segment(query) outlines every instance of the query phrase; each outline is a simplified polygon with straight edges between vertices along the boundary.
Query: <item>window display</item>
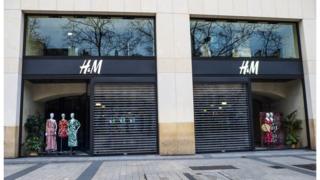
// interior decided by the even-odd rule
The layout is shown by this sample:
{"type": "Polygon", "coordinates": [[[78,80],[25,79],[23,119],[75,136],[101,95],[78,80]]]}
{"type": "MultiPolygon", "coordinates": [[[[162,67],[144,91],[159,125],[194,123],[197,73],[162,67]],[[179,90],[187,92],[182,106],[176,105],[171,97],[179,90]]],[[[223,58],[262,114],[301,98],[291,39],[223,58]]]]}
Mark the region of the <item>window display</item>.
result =
{"type": "Polygon", "coordinates": [[[289,80],[291,81],[279,82],[253,82],[251,86],[252,90],[252,113],[254,132],[254,141],[256,150],[276,149],[299,148],[307,148],[308,146],[307,126],[303,96],[302,82],[299,80],[289,80]],[[292,129],[296,127],[296,131],[292,129]]]}
{"type": "Polygon", "coordinates": [[[281,128],[281,121],[282,113],[278,112],[260,112],[260,122],[261,126],[262,134],[261,138],[262,146],[279,146],[283,145],[283,134],[281,128]]]}
{"type": "Polygon", "coordinates": [[[79,121],[78,120],[73,117],[75,117],[75,113],[71,113],[70,116],[71,118],[68,122],[65,118],[65,114],[63,112],[61,115],[62,119],[58,122],[59,126],[57,126],[56,120],[52,118],[54,118],[54,113],[50,113],[50,117],[51,118],[46,121],[46,130],[45,134],[46,138],[46,146],[45,151],[46,149],[47,153],[51,153],[57,151],[57,134],[60,139],[60,153],[62,153],[62,142],[66,139],[68,139],[68,147],[70,147],[70,152],[72,155],[73,151],[72,147],[73,148],[78,146],[77,134],[79,129],[81,125],[79,121]],[[58,135],[57,133],[58,130],[58,135]]]}

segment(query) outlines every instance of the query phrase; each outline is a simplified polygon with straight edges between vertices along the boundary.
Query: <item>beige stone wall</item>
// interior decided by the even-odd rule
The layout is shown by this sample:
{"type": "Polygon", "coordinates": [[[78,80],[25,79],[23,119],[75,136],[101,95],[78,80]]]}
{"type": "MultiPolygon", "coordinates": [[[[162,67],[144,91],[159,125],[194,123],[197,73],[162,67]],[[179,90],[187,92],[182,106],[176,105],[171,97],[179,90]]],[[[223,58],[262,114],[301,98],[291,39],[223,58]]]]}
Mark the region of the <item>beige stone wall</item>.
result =
{"type": "Polygon", "coordinates": [[[316,137],[315,139],[316,135],[316,120],[314,119],[309,119],[309,128],[311,132],[310,131],[311,136],[310,137],[311,149],[316,150],[316,137]]]}
{"type": "Polygon", "coordinates": [[[161,155],[175,155],[179,154],[181,155],[194,154],[195,152],[195,144],[194,127],[194,123],[190,122],[188,123],[159,123],[159,151],[161,155]]]}
{"type": "MultiPolygon", "coordinates": [[[[4,113],[5,111],[4,118],[4,157],[16,157],[18,153],[18,134],[20,111],[21,83],[22,58],[23,34],[23,15],[21,10],[17,8],[15,10],[6,8],[4,12],[4,42],[5,40],[4,49],[4,113]]],[[[10,2],[11,6],[20,3],[14,2],[10,2]]],[[[8,7],[8,1],[6,1],[6,7],[8,7]]]]}
{"type": "Polygon", "coordinates": [[[299,24],[301,43],[304,73],[307,104],[309,122],[310,136],[312,150],[316,148],[316,53],[316,49],[315,22],[315,18],[312,12],[310,12],[308,17],[304,18],[299,24]]]}
{"type": "MultiPolygon", "coordinates": [[[[158,81],[159,123],[175,123],[173,124],[194,123],[193,110],[192,73],[189,22],[189,17],[214,17],[252,19],[281,20],[287,20],[300,22],[300,33],[302,40],[302,52],[304,63],[310,124],[316,119],[315,112],[315,31],[315,0],[5,0],[5,9],[4,13],[5,19],[5,56],[4,60],[5,64],[5,126],[14,128],[18,127],[20,110],[21,73],[23,25],[23,12],[44,13],[100,14],[141,15],[156,15],[156,22],[158,81]]],[[[191,148],[186,147],[186,151],[192,152],[191,148]]],[[[176,131],[180,137],[184,133],[176,131]]],[[[14,155],[16,150],[10,152],[14,155]]],[[[159,134],[164,134],[161,129],[159,134]]],[[[311,136],[315,137],[313,131],[311,136]]],[[[170,152],[165,150],[162,152],[170,152]]]]}
{"type": "Polygon", "coordinates": [[[18,139],[19,129],[18,127],[6,126],[4,128],[4,139],[5,137],[4,144],[4,157],[7,158],[13,158],[18,156],[18,139]]]}
{"type": "MultiPolygon", "coordinates": [[[[194,139],[193,96],[192,73],[191,48],[190,29],[189,18],[186,9],[180,9],[179,13],[157,13],[156,17],[157,35],[157,61],[158,91],[159,133],[159,139],[160,155],[185,154],[194,154],[194,139]],[[180,128],[185,127],[186,123],[189,127],[185,129],[186,133],[180,128]]],[[[185,7],[185,4],[181,3],[181,8],[185,7]]]]}

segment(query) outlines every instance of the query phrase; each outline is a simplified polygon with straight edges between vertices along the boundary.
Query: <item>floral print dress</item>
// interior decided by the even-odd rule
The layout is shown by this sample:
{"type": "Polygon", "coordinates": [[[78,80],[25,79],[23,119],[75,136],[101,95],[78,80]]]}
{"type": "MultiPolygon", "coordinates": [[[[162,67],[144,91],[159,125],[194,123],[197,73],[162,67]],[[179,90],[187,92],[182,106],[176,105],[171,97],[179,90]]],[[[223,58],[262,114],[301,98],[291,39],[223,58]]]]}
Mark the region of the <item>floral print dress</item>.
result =
{"type": "Polygon", "coordinates": [[[68,137],[68,121],[64,119],[63,119],[59,121],[59,129],[58,134],[60,138],[64,139],[68,137]]]}
{"type": "Polygon", "coordinates": [[[68,123],[68,146],[70,147],[74,147],[78,146],[77,139],[77,132],[80,127],[80,123],[79,121],[75,119],[71,119],[68,123]]]}
{"type": "Polygon", "coordinates": [[[52,119],[48,119],[46,122],[46,151],[55,151],[57,150],[56,135],[57,125],[56,121],[52,119]]]}

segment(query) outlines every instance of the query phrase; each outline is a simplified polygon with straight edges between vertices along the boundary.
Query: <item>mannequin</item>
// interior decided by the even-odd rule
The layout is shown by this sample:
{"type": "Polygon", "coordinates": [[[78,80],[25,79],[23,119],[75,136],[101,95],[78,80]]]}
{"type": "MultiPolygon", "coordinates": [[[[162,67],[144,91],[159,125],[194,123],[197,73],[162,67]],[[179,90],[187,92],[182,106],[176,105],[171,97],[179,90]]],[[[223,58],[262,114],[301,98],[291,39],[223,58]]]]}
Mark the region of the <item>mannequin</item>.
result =
{"type": "Polygon", "coordinates": [[[78,146],[77,139],[77,131],[79,130],[80,126],[81,126],[79,121],[74,118],[75,114],[73,113],[71,113],[70,116],[71,118],[68,123],[68,145],[70,148],[70,152],[72,155],[73,151],[72,153],[72,148],[78,146]]]}
{"type": "Polygon", "coordinates": [[[68,122],[65,118],[65,114],[63,112],[61,115],[62,119],[59,122],[59,128],[58,135],[60,138],[60,153],[62,153],[62,140],[65,140],[68,136],[67,131],[68,133],[68,122]]]}
{"type": "Polygon", "coordinates": [[[200,50],[201,54],[201,57],[211,57],[211,52],[210,47],[211,37],[206,37],[201,44],[200,50]]]}
{"type": "Polygon", "coordinates": [[[46,134],[45,132],[46,140],[46,151],[50,152],[50,151],[52,152],[57,150],[56,136],[57,128],[56,120],[52,118],[54,118],[54,113],[50,113],[50,119],[47,119],[46,124],[46,134]]]}
{"type": "Polygon", "coordinates": [[[273,145],[274,139],[275,139],[273,131],[274,130],[273,125],[273,113],[271,112],[267,112],[265,113],[261,112],[260,115],[261,116],[263,117],[262,122],[261,128],[263,132],[262,141],[262,142],[268,146],[273,145]]]}

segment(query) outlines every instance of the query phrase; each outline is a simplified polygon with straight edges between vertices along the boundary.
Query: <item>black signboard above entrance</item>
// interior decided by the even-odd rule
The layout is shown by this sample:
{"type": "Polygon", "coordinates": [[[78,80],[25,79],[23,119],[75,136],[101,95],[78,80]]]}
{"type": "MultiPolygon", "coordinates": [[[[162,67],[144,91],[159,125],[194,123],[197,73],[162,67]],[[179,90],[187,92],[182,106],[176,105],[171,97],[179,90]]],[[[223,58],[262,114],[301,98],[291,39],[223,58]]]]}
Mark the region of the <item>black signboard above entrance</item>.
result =
{"type": "Polygon", "coordinates": [[[37,58],[25,58],[23,65],[23,74],[26,75],[76,75],[80,76],[99,75],[156,75],[156,63],[155,58],[145,58],[137,59],[139,58],[131,59],[114,59],[92,58],[79,58],[71,59],[67,58],[55,59],[45,58],[41,59],[37,58]]]}
{"type": "Polygon", "coordinates": [[[302,67],[302,62],[299,60],[270,60],[248,59],[242,59],[222,60],[202,59],[192,60],[193,70],[193,74],[197,76],[232,76],[245,77],[260,78],[264,76],[295,76],[299,77],[303,74],[302,67]]]}

